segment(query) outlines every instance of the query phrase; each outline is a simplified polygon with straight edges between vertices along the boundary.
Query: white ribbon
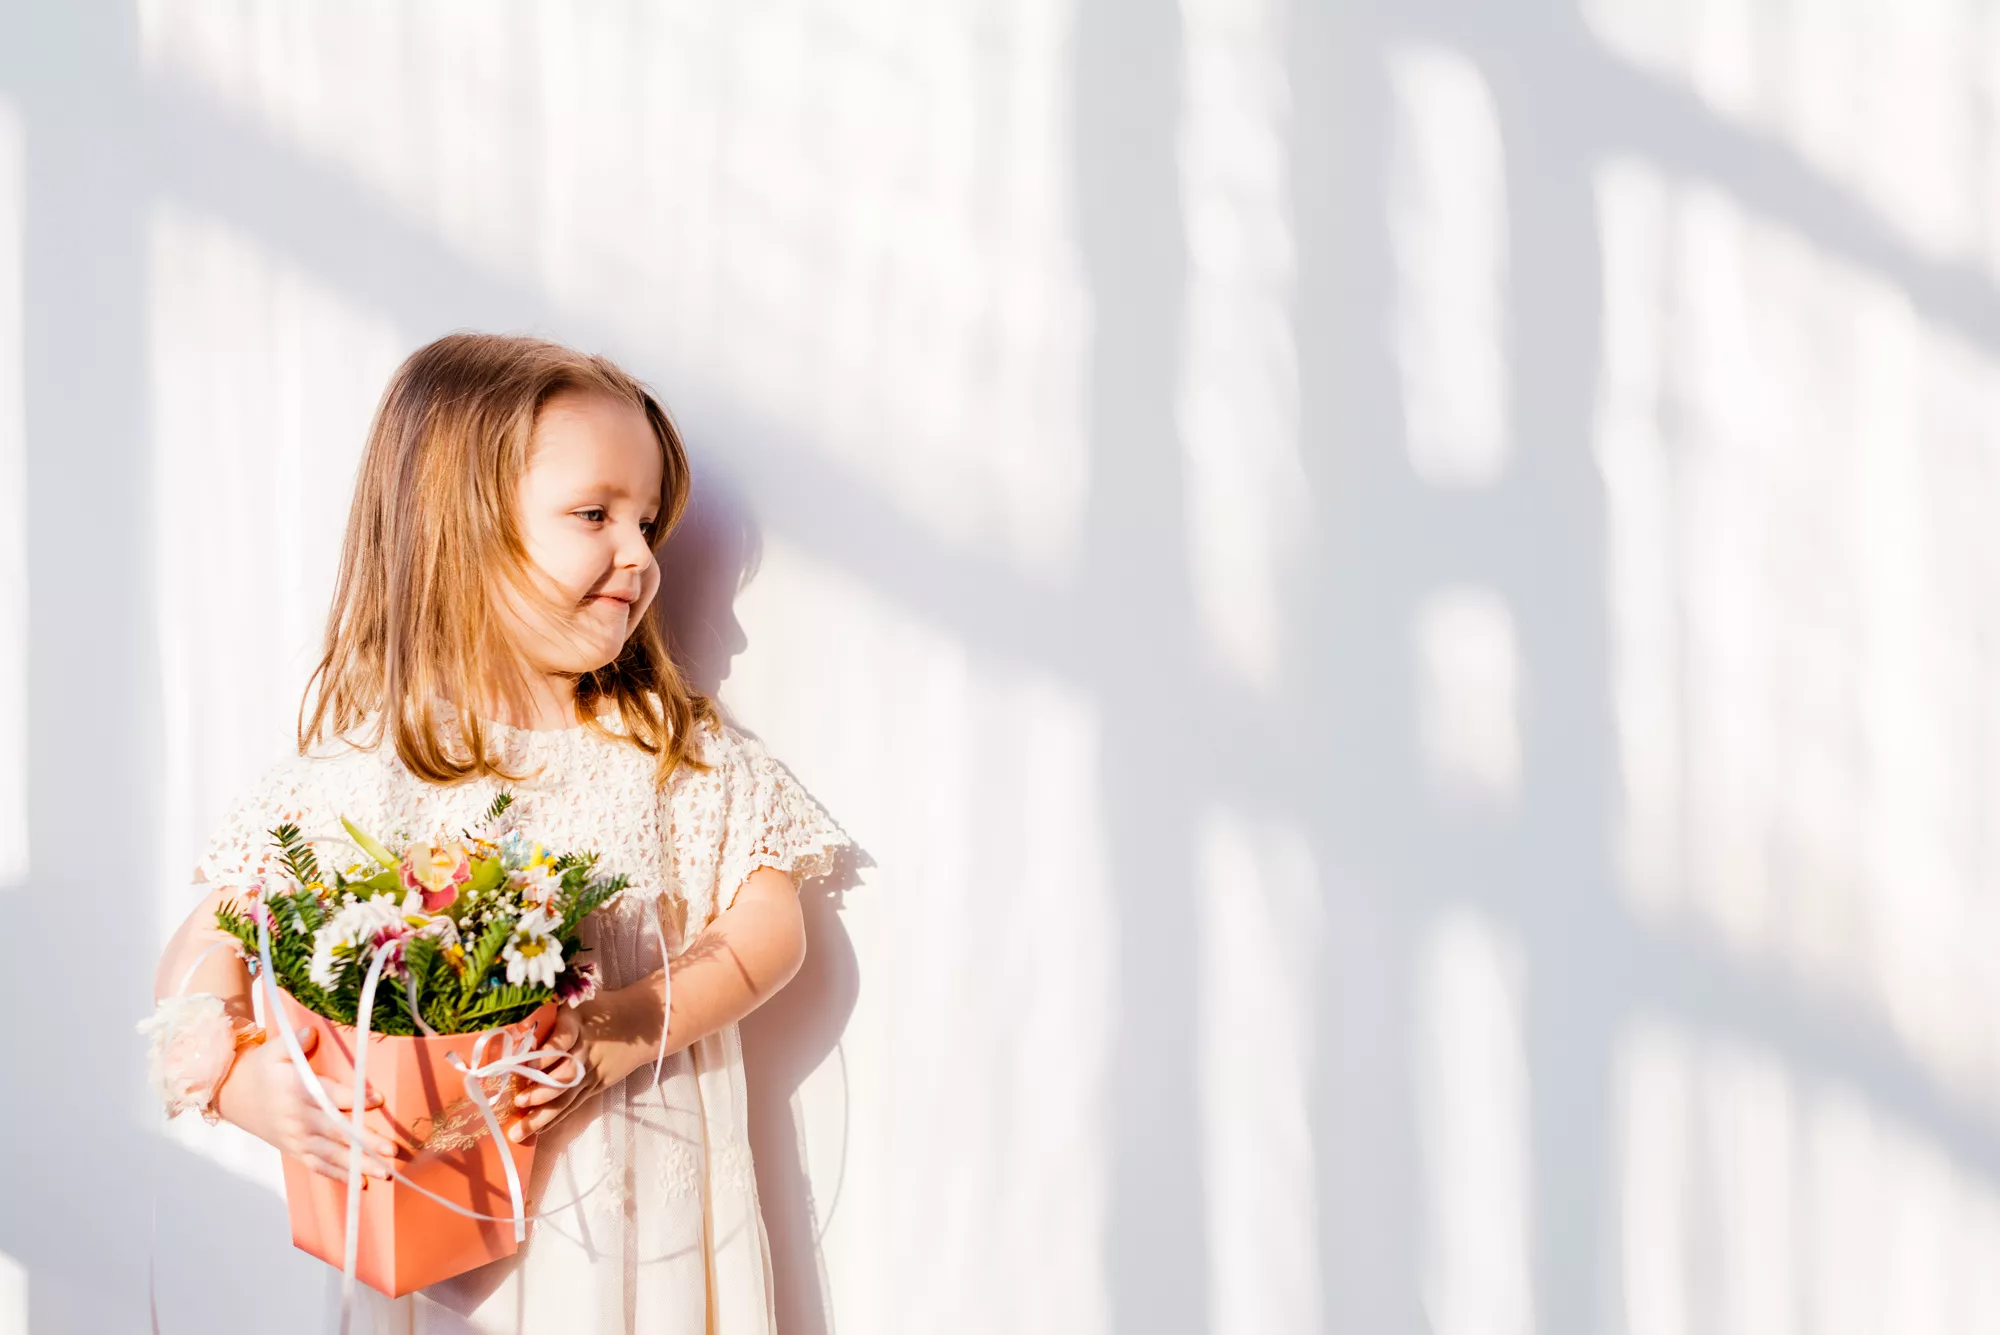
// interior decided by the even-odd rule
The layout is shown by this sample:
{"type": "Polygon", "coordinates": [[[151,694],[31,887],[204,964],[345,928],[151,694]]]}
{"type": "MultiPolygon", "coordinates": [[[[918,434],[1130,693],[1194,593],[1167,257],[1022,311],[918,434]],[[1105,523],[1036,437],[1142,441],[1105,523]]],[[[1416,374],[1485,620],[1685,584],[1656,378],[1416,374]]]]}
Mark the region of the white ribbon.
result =
{"type": "Polygon", "coordinates": [[[416,978],[413,971],[406,970],[404,976],[405,992],[412,1020],[425,1037],[439,1037],[438,1033],[424,1018],[421,1012],[418,996],[416,978]]]}
{"type": "MultiPolygon", "coordinates": [[[[366,1100],[366,1068],[369,1051],[369,1028],[376,993],[388,952],[373,948],[358,1003],[350,1112],[349,1153],[343,1263],[341,1335],[347,1335],[357,1265],[363,1156],[366,1151],[362,1121],[366,1100]]],[[[261,915],[259,923],[268,922],[268,915],[261,915]]],[[[261,947],[268,937],[259,937],[261,947]]],[[[511,1153],[505,1156],[511,1165],[511,1153]]]]}
{"type": "Polygon", "coordinates": [[[174,995],[179,996],[185,993],[195,974],[206,958],[217,950],[234,945],[233,940],[219,940],[211,943],[198,954],[185,971],[174,995]]]}
{"type": "Polygon", "coordinates": [[[662,983],[662,1022],[660,1038],[653,1069],[651,1089],[657,1089],[662,1065],[667,1054],[668,1034],[671,1018],[671,970],[667,942],[660,920],[659,910],[660,896],[655,894],[652,903],[652,911],[648,916],[660,947],[662,983]]]}
{"type": "MultiPolygon", "coordinates": [[[[454,1052],[447,1053],[447,1060],[462,1073],[467,1094],[485,1122],[496,1145],[507,1148],[502,1128],[485,1090],[483,1081],[497,1074],[531,1079],[550,1087],[568,1089],[580,1083],[583,1077],[580,1063],[571,1063],[578,1068],[571,1079],[563,1082],[525,1063],[551,1049],[536,1049],[532,1032],[506,1033],[498,1028],[482,1031],[474,1041],[470,1064],[454,1052]],[[491,1061],[484,1060],[486,1043],[497,1036],[503,1040],[503,1054],[491,1061]]],[[[516,1243],[525,1241],[524,1199],[513,1154],[503,1153],[502,1164],[507,1180],[514,1219],[516,1243]]]]}

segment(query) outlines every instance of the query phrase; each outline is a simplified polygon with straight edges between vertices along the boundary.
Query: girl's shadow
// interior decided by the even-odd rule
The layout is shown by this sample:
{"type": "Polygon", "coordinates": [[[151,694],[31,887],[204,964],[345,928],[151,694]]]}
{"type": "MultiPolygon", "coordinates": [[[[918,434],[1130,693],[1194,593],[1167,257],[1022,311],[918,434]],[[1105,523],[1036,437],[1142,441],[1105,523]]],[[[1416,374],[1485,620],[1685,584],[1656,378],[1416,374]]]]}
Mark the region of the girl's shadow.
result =
{"type": "MultiPolygon", "coordinates": [[[[801,889],[808,945],[805,961],[792,982],[740,1024],[749,1094],[750,1136],[760,1201],[770,1245],[779,1331],[784,1335],[833,1335],[832,1311],[819,1241],[837,1205],[846,1144],[845,1106],[837,1140],[839,1161],[819,1165],[822,1182],[833,1182],[829,1201],[815,1202],[802,1157],[805,1130],[794,1118],[794,1095],[805,1078],[835,1053],[858,994],[858,969],[852,943],[838,916],[844,893],[858,882],[858,868],[874,865],[865,853],[850,849],[833,872],[801,889]]],[[[715,697],[734,659],[749,643],[734,614],[735,599],[753,578],[761,558],[761,536],[741,496],[720,469],[702,469],[689,508],[660,554],[662,579],[654,607],[675,659],[693,688],[715,697]]]]}

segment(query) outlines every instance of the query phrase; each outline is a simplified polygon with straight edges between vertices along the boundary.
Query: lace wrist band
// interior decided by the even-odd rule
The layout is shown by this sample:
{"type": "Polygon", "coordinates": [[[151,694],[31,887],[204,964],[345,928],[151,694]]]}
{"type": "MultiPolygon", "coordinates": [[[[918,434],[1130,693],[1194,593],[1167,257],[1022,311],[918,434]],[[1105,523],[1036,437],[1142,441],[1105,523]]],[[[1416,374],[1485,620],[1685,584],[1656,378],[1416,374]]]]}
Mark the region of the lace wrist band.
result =
{"type": "Polygon", "coordinates": [[[137,1031],[150,1036],[149,1076],[153,1087],[171,1118],[192,1107],[212,1124],[221,1119],[212,1106],[215,1093],[232,1068],[237,1053],[264,1041],[264,1029],[253,1024],[238,1028],[220,997],[206,992],[160,999],[153,1014],[137,1024],[137,1031]]]}

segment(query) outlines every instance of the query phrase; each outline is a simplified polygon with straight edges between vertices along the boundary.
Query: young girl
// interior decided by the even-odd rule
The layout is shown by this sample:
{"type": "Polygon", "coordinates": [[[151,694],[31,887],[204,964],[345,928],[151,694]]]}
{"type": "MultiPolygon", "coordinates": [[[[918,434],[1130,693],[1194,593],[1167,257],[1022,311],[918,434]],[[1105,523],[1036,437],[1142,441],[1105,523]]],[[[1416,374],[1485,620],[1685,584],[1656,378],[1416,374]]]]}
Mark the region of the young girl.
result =
{"type": "MultiPolygon", "coordinates": [[[[538,1335],[763,1335],[775,1329],[771,1272],[747,1137],[746,1088],[737,1022],[794,976],[805,948],[796,883],[829,870],[846,836],[756,741],[721,721],[712,702],[683,682],[648,611],[661,577],[655,554],[687,504],[690,471],[677,431],[650,393],[608,361],[530,338],[453,334],[419,349],[397,370],[378,408],[359,473],[321,658],[300,713],[299,748],[236,798],[193,875],[207,889],[161,956],[155,996],[211,993],[244,1034],[253,1018],[247,967],[213,926],[216,907],[259,879],[283,877],[268,831],[290,821],[309,834],[339,830],[342,815],[375,833],[413,839],[472,826],[502,787],[515,793],[518,827],[555,848],[598,851],[603,873],[627,872],[634,888],[583,926],[603,987],[588,1003],[562,1009],[542,1066],[573,1089],[527,1086],[511,1136],[539,1138],[526,1207],[540,1216],[517,1254],[392,1302],[362,1285],[359,1328],[424,1335],[475,1331],[538,1335]],[[671,969],[671,1009],[658,1085],[664,969],[671,969]]],[[[227,1119],[327,1175],[345,1180],[346,1139],[300,1086],[280,1041],[242,1047],[211,1086],[168,1086],[168,1105],[227,1119]]],[[[349,1107],[346,1087],[323,1081],[336,1106],[349,1107]]],[[[159,1011],[168,1053],[174,1007],[159,1011]]]]}

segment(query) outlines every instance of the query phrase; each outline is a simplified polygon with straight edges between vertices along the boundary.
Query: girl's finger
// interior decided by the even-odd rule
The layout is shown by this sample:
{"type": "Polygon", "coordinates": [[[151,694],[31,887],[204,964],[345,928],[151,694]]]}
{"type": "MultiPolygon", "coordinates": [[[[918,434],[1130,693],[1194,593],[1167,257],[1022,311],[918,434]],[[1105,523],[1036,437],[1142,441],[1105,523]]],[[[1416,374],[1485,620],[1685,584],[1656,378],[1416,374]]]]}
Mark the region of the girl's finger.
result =
{"type": "MultiPolygon", "coordinates": [[[[336,1141],[323,1138],[317,1138],[308,1142],[308,1149],[321,1160],[339,1164],[344,1175],[349,1158],[349,1150],[344,1141],[336,1141]]],[[[363,1174],[385,1180],[390,1174],[390,1164],[364,1154],[361,1161],[363,1174]]]]}
{"type": "Polygon", "coordinates": [[[312,1154],[301,1154],[300,1158],[311,1170],[333,1180],[344,1184],[347,1180],[345,1169],[328,1162],[320,1156],[312,1154]]]}
{"type": "Polygon", "coordinates": [[[523,1081],[515,1100],[517,1106],[530,1106],[568,1093],[583,1068],[581,1059],[574,1053],[564,1053],[544,1069],[545,1075],[565,1083],[557,1085],[545,1085],[537,1081],[523,1081]]]}
{"type": "MultiPolygon", "coordinates": [[[[327,1077],[320,1077],[323,1087],[327,1090],[329,1097],[336,1107],[346,1111],[352,1109],[352,1088],[351,1081],[342,1081],[327,1077]]],[[[380,1107],[383,1097],[370,1085],[367,1091],[367,1098],[364,1108],[380,1107]]]]}
{"type": "Polygon", "coordinates": [[[530,1135],[538,1134],[557,1122],[575,1107],[577,1099],[576,1090],[563,1091],[561,1098],[536,1108],[525,1115],[524,1119],[530,1135]]]}
{"type": "Polygon", "coordinates": [[[304,1138],[303,1149],[305,1153],[318,1157],[324,1161],[345,1166],[348,1158],[347,1145],[343,1139],[321,1133],[310,1133],[304,1138]]]}
{"type": "Polygon", "coordinates": [[[529,1083],[514,1098],[513,1103],[516,1108],[534,1107],[565,1096],[569,1091],[559,1087],[529,1083]]]}
{"type": "Polygon", "coordinates": [[[537,1134],[558,1119],[568,1106],[569,1094],[565,1091],[560,1102],[543,1105],[524,1115],[515,1125],[510,1134],[517,1143],[524,1141],[530,1136],[537,1134]]]}
{"type": "MultiPolygon", "coordinates": [[[[319,1163],[334,1165],[334,1170],[328,1175],[346,1183],[348,1156],[344,1150],[329,1149],[313,1156],[319,1163]]],[[[364,1156],[361,1166],[362,1177],[386,1181],[391,1174],[385,1166],[371,1161],[364,1156]]]]}
{"type": "MultiPolygon", "coordinates": [[[[347,1150],[349,1124],[343,1120],[329,1118],[323,1111],[315,1110],[316,1115],[311,1133],[336,1148],[343,1161],[347,1150]]],[[[392,1138],[370,1131],[365,1133],[364,1145],[373,1153],[385,1159],[393,1159],[401,1156],[402,1147],[392,1138]]]]}
{"type": "Polygon", "coordinates": [[[530,1063],[544,1067],[555,1061],[559,1061],[573,1049],[577,1035],[573,1032],[566,1035],[559,1028],[540,1048],[527,1059],[530,1063]]]}
{"type": "Polygon", "coordinates": [[[332,1117],[316,1107],[310,1110],[309,1122],[312,1134],[329,1140],[344,1147],[347,1142],[346,1119],[332,1117]]]}

